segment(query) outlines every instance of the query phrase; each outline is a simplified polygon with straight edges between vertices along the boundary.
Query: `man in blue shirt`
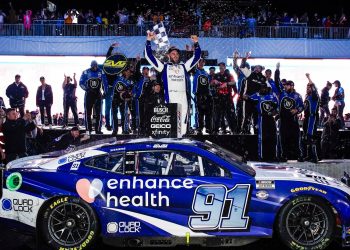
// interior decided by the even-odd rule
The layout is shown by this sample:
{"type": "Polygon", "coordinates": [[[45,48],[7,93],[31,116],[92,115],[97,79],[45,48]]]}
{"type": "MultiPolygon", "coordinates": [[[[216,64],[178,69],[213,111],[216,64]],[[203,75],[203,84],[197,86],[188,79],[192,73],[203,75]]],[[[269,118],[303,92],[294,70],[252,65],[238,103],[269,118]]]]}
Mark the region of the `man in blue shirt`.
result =
{"type": "Polygon", "coordinates": [[[84,71],[81,76],[79,84],[81,88],[85,91],[84,103],[85,113],[85,124],[87,132],[91,135],[92,130],[92,122],[91,117],[93,108],[94,108],[96,117],[95,128],[95,134],[103,134],[101,131],[101,116],[102,96],[106,93],[108,85],[105,73],[99,68],[97,63],[94,59],[91,63],[91,68],[84,71]],[[102,90],[103,88],[103,94],[102,90]]]}
{"type": "Polygon", "coordinates": [[[312,81],[309,73],[306,73],[306,76],[309,81],[307,85],[306,97],[304,103],[304,108],[305,106],[304,113],[303,130],[304,142],[307,147],[307,155],[303,160],[311,161],[317,164],[318,158],[316,148],[316,142],[317,142],[316,138],[317,126],[319,118],[319,102],[320,98],[315,85],[312,81]]]}

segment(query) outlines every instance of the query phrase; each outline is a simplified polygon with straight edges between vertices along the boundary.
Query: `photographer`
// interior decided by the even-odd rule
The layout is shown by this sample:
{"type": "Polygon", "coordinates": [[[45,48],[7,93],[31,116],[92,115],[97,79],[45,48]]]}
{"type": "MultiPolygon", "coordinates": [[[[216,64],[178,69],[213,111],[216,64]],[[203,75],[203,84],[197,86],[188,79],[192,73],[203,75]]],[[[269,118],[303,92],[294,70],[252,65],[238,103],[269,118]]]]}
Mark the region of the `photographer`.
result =
{"type": "Polygon", "coordinates": [[[12,108],[7,110],[6,117],[6,121],[2,126],[5,142],[6,161],[9,162],[17,158],[21,158],[27,156],[26,149],[26,133],[31,131],[35,129],[36,127],[35,123],[32,121],[30,113],[26,113],[22,118],[17,118],[17,114],[16,109],[12,108]]]}
{"type": "Polygon", "coordinates": [[[53,150],[65,150],[70,147],[74,146],[78,146],[84,141],[90,139],[90,137],[89,136],[84,134],[80,134],[79,128],[75,126],[73,127],[72,127],[70,131],[60,136],[54,140],[53,145],[53,150]]]}
{"type": "Polygon", "coordinates": [[[324,126],[321,138],[321,146],[323,157],[324,158],[329,158],[333,159],[337,158],[337,148],[339,140],[338,136],[338,132],[341,126],[341,122],[339,118],[337,116],[337,108],[333,107],[330,114],[328,118],[324,123],[323,126],[324,126]]]}
{"type": "Polygon", "coordinates": [[[37,120],[38,111],[32,111],[27,114],[30,114],[31,119],[36,126],[36,128],[26,133],[26,151],[28,155],[36,155],[44,151],[44,149],[43,144],[46,143],[41,140],[45,139],[41,136],[43,136],[43,129],[38,126],[38,118],[37,120]]]}

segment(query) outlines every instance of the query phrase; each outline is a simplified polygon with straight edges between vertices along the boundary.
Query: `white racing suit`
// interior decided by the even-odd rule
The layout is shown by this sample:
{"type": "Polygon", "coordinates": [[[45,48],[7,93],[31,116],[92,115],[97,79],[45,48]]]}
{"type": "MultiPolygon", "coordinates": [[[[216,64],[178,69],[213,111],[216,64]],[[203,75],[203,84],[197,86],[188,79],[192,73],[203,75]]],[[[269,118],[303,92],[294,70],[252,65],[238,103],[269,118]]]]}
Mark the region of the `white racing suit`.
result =
{"type": "Polygon", "coordinates": [[[191,89],[188,72],[197,64],[201,56],[201,50],[198,43],[193,44],[195,45],[194,55],[185,63],[174,64],[172,63],[163,63],[160,61],[153,55],[151,47],[151,42],[147,41],[145,49],[145,57],[148,61],[157,71],[161,73],[164,88],[165,102],[168,103],[176,103],[181,104],[181,135],[186,134],[187,128],[187,123],[190,119],[188,110],[191,96],[191,89]]]}

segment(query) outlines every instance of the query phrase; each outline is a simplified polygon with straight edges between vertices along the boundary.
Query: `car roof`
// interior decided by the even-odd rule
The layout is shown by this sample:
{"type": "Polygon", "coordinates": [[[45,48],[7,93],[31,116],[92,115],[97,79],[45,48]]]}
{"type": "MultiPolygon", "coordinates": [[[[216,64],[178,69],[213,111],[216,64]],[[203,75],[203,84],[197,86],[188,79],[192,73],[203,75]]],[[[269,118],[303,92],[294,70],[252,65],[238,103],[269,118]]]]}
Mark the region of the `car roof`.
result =
{"type": "Polygon", "coordinates": [[[154,144],[158,143],[163,144],[179,144],[191,146],[198,146],[203,143],[202,142],[190,139],[184,138],[163,138],[159,139],[149,138],[139,138],[135,139],[131,139],[116,141],[110,143],[106,143],[102,145],[101,144],[99,148],[97,145],[96,149],[102,149],[108,147],[115,146],[119,146],[135,144],[154,144]]]}

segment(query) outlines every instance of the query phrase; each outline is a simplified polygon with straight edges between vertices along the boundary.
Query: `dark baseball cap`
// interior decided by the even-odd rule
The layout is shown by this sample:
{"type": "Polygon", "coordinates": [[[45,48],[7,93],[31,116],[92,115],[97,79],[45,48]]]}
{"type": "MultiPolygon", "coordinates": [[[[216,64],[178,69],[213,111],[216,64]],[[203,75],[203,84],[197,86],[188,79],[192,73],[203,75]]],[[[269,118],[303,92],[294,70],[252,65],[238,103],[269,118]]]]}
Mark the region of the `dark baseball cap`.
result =
{"type": "Polygon", "coordinates": [[[9,113],[12,111],[16,111],[16,109],[14,108],[9,108],[5,110],[7,115],[9,113]]]}
{"type": "Polygon", "coordinates": [[[45,78],[46,77],[42,76],[41,75],[40,80],[45,79],[45,78]]]}
{"type": "Polygon", "coordinates": [[[15,78],[20,78],[21,77],[18,73],[17,75],[16,73],[15,78]]]}
{"type": "Polygon", "coordinates": [[[285,86],[286,85],[294,86],[294,82],[290,80],[289,80],[285,82],[285,86]]]}
{"type": "Polygon", "coordinates": [[[79,128],[77,126],[73,126],[71,129],[71,131],[79,131],[79,128]]]}
{"type": "Polygon", "coordinates": [[[333,84],[337,84],[335,83],[340,84],[340,81],[339,80],[335,80],[333,83],[333,84]]]}
{"type": "Polygon", "coordinates": [[[169,54],[170,53],[175,50],[180,54],[180,51],[177,47],[173,46],[169,48],[167,53],[169,54]]]}

